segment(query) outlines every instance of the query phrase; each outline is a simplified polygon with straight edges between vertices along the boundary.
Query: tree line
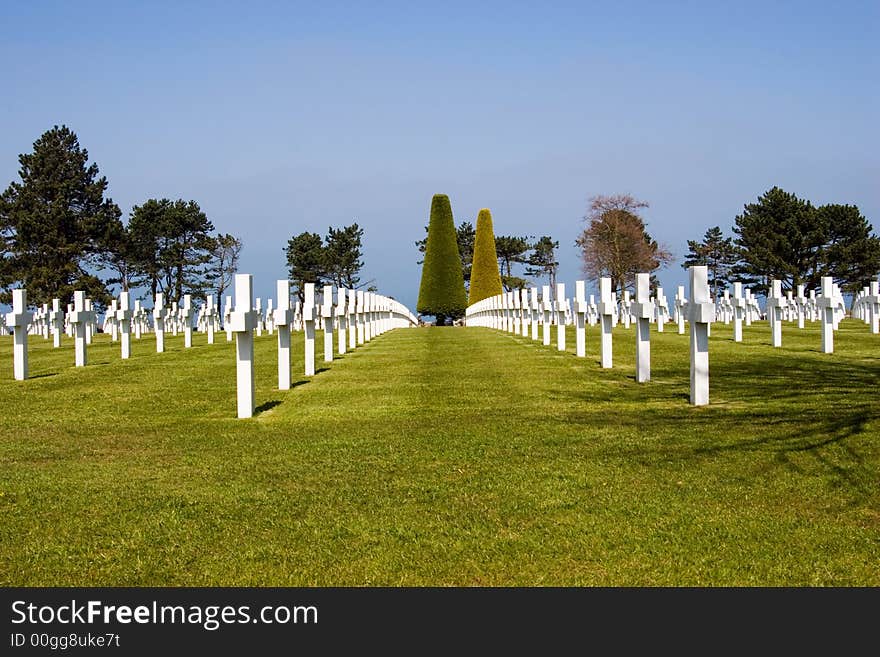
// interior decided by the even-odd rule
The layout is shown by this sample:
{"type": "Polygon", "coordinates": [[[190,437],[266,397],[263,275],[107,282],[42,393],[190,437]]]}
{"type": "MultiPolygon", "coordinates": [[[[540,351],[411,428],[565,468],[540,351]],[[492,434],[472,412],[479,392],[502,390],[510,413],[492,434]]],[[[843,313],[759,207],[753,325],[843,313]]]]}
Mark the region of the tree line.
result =
{"type": "Polygon", "coordinates": [[[701,240],[688,240],[688,251],[682,266],[707,265],[710,283],[716,297],[734,280],[750,285],[757,291],[766,294],[773,279],[781,280],[784,289],[793,289],[802,284],[811,289],[820,288],[822,276],[831,276],[844,292],[855,293],[876,279],[880,270],[880,238],[873,234],[873,227],[854,204],[828,204],[819,206],[774,186],[752,203],[745,204],[743,212],[735,217],[731,236],[725,236],[719,225],[709,228],[701,240]]]}
{"type": "MultiPolygon", "coordinates": [[[[556,259],[556,251],[560,243],[549,236],[542,236],[536,240],[533,236],[500,235],[494,237],[496,251],[503,289],[507,291],[521,290],[528,286],[529,282],[526,278],[516,275],[518,266],[522,266],[525,277],[548,277],[551,286],[555,286],[559,263],[556,259]]],[[[465,288],[469,289],[473,265],[476,231],[473,222],[465,220],[458,225],[455,231],[465,288]]],[[[424,258],[428,237],[414,242],[424,258]]],[[[419,260],[416,264],[423,264],[423,260],[419,260]]],[[[428,234],[428,225],[424,231],[428,234]]]]}
{"type": "Polygon", "coordinates": [[[114,296],[109,287],[119,285],[123,291],[144,287],[152,294],[163,292],[169,302],[180,301],[184,294],[198,295],[217,294],[218,300],[231,283],[242,247],[241,239],[229,234],[219,234],[195,200],[150,199],[132,209],[127,223],[123,223],[121,209],[106,194],[108,183],[95,163],[88,164],[88,151],[81,147],[76,134],[65,126],[54,126],[33,143],[33,152],[19,155],[19,181],[13,181],[0,198],[0,302],[9,303],[12,287],[26,287],[31,305],[41,305],[59,297],[63,304],[71,303],[74,290],[84,290],[101,311],[114,296]]]}

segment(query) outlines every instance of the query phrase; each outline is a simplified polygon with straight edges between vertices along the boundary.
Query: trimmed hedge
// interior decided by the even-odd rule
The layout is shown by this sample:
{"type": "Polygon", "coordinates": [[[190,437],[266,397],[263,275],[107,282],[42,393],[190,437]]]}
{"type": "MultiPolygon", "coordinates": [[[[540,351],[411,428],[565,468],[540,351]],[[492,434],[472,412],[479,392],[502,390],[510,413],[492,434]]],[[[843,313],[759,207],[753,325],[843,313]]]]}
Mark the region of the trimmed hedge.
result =
{"type": "Polygon", "coordinates": [[[473,260],[471,275],[468,305],[499,294],[503,292],[496,250],[492,218],[489,209],[484,208],[480,210],[477,218],[473,260]]]}
{"type": "Polygon", "coordinates": [[[432,200],[425,253],[417,307],[418,313],[435,316],[439,325],[447,318],[455,319],[463,316],[467,305],[461,262],[451,206],[448,196],[443,194],[435,194],[432,200]]]}

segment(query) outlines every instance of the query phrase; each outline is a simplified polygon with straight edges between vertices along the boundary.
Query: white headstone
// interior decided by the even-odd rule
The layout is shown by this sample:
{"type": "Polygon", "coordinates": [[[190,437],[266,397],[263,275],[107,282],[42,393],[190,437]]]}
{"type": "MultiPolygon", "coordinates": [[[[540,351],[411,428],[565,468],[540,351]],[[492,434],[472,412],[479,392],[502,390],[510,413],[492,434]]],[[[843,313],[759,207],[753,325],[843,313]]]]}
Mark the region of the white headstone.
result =
{"type": "Polygon", "coordinates": [[[821,314],[820,319],[822,323],[821,331],[822,339],[822,349],[823,353],[833,353],[834,347],[834,323],[835,303],[832,277],[821,277],[821,297],[817,298],[817,304],[820,309],[821,314]]]}
{"type": "Polygon", "coordinates": [[[120,293],[119,305],[115,315],[120,328],[121,334],[121,358],[126,359],[130,358],[131,335],[131,309],[130,305],[129,292],[124,291],[120,293]]]}
{"type": "Polygon", "coordinates": [[[321,311],[321,315],[323,319],[324,337],[324,362],[332,362],[334,353],[333,318],[333,285],[325,285],[323,289],[321,311]]]}
{"type": "Polygon", "coordinates": [[[610,277],[600,277],[600,300],[598,310],[601,320],[601,366],[606,369],[612,367],[612,327],[613,317],[617,315],[616,303],[614,301],[611,289],[611,281],[610,277]]]}
{"type": "Polygon", "coordinates": [[[347,336],[348,322],[346,304],[347,290],[343,288],[337,288],[337,303],[335,309],[335,313],[337,320],[338,342],[338,351],[340,355],[346,354],[347,348],[347,336]]]}
{"type": "Polygon", "coordinates": [[[586,357],[586,318],[588,311],[588,306],[586,300],[585,281],[581,280],[576,281],[574,310],[575,314],[576,342],[576,356],[581,357],[586,357]]]}
{"type": "Polygon", "coordinates": [[[155,296],[153,311],[154,325],[156,340],[156,349],[157,353],[164,353],[164,336],[166,328],[165,323],[166,321],[167,311],[164,305],[164,294],[158,291],[155,296]]]}
{"type": "Polygon", "coordinates": [[[60,307],[60,299],[56,298],[52,300],[52,310],[50,314],[49,319],[52,328],[53,338],[53,347],[56,348],[60,347],[60,341],[64,323],[64,314],[60,307]]]}
{"type": "Polygon", "coordinates": [[[13,329],[14,342],[13,353],[13,368],[15,380],[24,380],[28,378],[28,330],[33,314],[27,311],[27,300],[26,289],[14,289],[12,293],[12,312],[6,314],[6,326],[13,329]]]}
{"type": "Polygon", "coordinates": [[[540,338],[538,332],[539,328],[539,317],[540,307],[538,297],[538,290],[535,286],[530,289],[531,333],[531,338],[536,341],[540,338]]]}
{"type": "Polygon", "coordinates": [[[273,319],[278,335],[278,390],[289,390],[291,385],[291,343],[290,326],[293,320],[293,312],[290,302],[290,280],[277,280],[277,294],[278,306],[275,310],[273,319]]]}
{"type": "Polygon", "coordinates": [[[734,325],[733,338],[735,342],[742,342],[742,336],[743,317],[745,309],[745,300],[743,297],[741,282],[734,282],[734,287],[732,303],[733,307],[733,315],[734,325]]]}
{"type": "Polygon", "coordinates": [[[70,321],[73,329],[75,344],[75,367],[83,367],[87,365],[87,328],[89,323],[94,320],[94,314],[88,306],[84,291],[74,291],[74,299],[73,310],[70,314],[70,321]]]}
{"type": "Polygon", "coordinates": [[[771,283],[770,294],[767,299],[768,322],[770,323],[771,331],[771,342],[773,347],[781,347],[782,343],[782,313],[787,304],[781,290],[781,280],[773,279],[771,283]]]}
{"type": "Polygon", "coordinates": [[[552,315],[553,305],[550,293],[551,289],[549,285],[544,285],[542,288],[542,298],[541,300],[543,313],[542,336],[544,345],[548,347],[551,343],[551,337],[550,333],[551,329],[552,315]]]}
{"type": "Polygon", "coordinates": [[[255,391],[254,376],[254,340],[253,331],[256,325],[256,315],[253,309],[253,277],[249,274],[235,274],[235,309],[230,315],[230,328],[236,335],[237,393],[237,412],[239,418],[248,418],[253,416],[255,391]]]}
{"type": "Polygon", "coordinates": [[[708,326],[714,320],[715,306],[710,300],[707,266],[691,266],[689,270],[690,294],[688,302],[688,309],[690,329],[690,403],[697,406],[709,404],[709,357],[708,344],[709,340],[708,326]]]}
{"type": "Polygon", "coordinates": [[[183,325],[185,344],[185,348],[190,348],[192,345],[192,304],[191,295],[187,294],[184,297],[183,306],[180,311],[180,319],[183,325]]]}
{"type": "Polygon", "coordinates": [[[636,320],[636,381],[640,383],[650,381],[650,320],[654,313],[654,308],[650,298],[650,273],[637,273],[636,278],[636,298],[630,309],[636,320]]]}
{"type": "Polygon", "coordinates": [[[304,297],[302,314],[304,327],[305,338],[304,342],[305,356],[305,376],[313,376],[315,373],[315,341],[317,314],[317,310],[315,304],[315,287],[314,283],[304,283],[304,297]]]}

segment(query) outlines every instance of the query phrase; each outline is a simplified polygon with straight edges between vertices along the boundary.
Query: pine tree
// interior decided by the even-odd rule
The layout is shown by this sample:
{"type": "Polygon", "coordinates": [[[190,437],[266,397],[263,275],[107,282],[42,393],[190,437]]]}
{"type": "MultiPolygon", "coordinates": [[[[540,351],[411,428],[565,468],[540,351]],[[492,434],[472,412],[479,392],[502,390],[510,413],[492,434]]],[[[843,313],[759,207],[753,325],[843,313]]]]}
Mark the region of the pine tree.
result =
{"type": "Polygon", "coordinates": [[[708,267],[709,284],[713,291],[713,298],[718,299],[721,291],[728,286],[731,281],[731,273],[739,258],[739,253],[731,237],[724,237],[720,227],[716,226],[706,230],[702,243],[695,240],[687,240],[689,251],[681,265],[685,269],[694,266],[704,265],[708,267]]]}
{"type": "Polygon", "coordinates": [[[503,292],[495,244],[492,217],[489,209],[484,208],[479,211],[477,219],[476,234],[474,242],[473,259],[468,304],[470,305],[503,292]]]}
{"type": "Polygon", "coordinates": [[[417,308],[418,313],[435,316],[437,325],[444,325],[446,318],[457,319],[464,315],[467,303],[461,264],[451,206],[447,195],[435,194],[432,200],[426,247],[417,308]]]}
{"type": "Polygon", "coordinates": [[[7,290],[0,298],[8,300],[10,287],[18,284],[27,288],[29,302],[34,305],[49,303],[56,296],[65,304],[72,300],[74,290],[83,289],[99,306],[110,298],[105,285],[94,273],[106,249],[106,237],[115,234],[121,226],[119,207],[109,198],[104,197],[108,184],[105,177],[99,177],[97,164],[88,165],[88,151],[80,146],[77,136],[65,126],[55,126],[33,143],[33,153],[19,155],[21,182],[13,182],[0,197],[0,238],[4,251],[0,285],[7,290]]]}

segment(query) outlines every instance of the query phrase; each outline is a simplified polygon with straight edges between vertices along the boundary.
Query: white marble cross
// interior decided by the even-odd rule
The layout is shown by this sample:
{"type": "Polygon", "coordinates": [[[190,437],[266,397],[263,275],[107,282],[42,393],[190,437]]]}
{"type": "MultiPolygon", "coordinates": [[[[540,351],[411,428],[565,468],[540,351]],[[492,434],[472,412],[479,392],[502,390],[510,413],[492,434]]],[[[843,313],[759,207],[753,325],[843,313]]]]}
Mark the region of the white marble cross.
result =
{"type": "Polygon", "coordinates": [[[117,311],[116,312],[116,319],[119,325],[121,333],[121,358],[126,359],[130,358],[131,337],[131,309],[130,305],[129,292],[121,292],[117,311]]]}
{"type": "Polygon", "coordinates": [[[786,300],[781,291],[781,280],[773,279],[771,283],[771,289],[766,304],[768,316],[768,320],[771,328],[771,340],[773,348],[782,346],[782,311],[787,305],[786,300]]]}
{"type": "Polygon", "coordinates": [[[624,290],[623,295],[623,299],[620,306],[620,311],[624,326],[624,328],[629,329],[631,321],[631,302],[630,293],[628,290],[624,290]]]}
{"type": "Polygon", "coordinates": [[[185,348],[190,348],[192,345],[192,311],[193,313],[191,295],[187,293],[184,297],[183,307],[180,310],[180,321],[182,322],[184,331],[185,348]]]}
{"type": "Polygon", "coordinates": [[[642,383],[650,380],[650,320],[654,313],[654,306],[650,299],[650,273],[637,273],[636,278],[636,300],[631,306],[631,311],[637,321],[636,332],[636,381],[642,383]]]}
{"type": "Polygon", "coordinates": [[[530,308],[531,316],[530,324],[531,332],[531,339],[537,341],[539,338],[538,332],[539,328],[539,315],[540,307],[538,297],[538,291],[537,287],[532,287],[529,291],[530,308]]]}
{"type": "Polygon", "coordinates": [[[876,334],[880,333],[880,282],[876,281],[871,281],[869,289],[869,295],[864,299],[867,305],[868,317],[871,328],[871,333],[876,334]]]}
{"type": "Polygon", "coordinates": [[[324,362],[332,362],[334,354],[334,338],[333,333],[334,329],[333,322],[333,285],[325,285],[323,289],[321,309],[321,315],[323,320],[324,340],[324,362]]]}
{"type": "Polygon", "coordinates": [[[798,328],[803,329],[805,325],[805,317],[807,309],[807,300],[805,296],[805,284],[797,284],[797,295],[796,299],[797,307],[797,312],[798,328]]]}
{"type": "Polygon", "coordinates": [[[205,309],[204,307],[207,335],[207,344],[214,344],[214,339],[216,316],[216,310],[214,306],[214,300],[213,293],[211,293],[206,296],[205,309]]]}
{"type": "Polygon", "coordinates": [[[13,353],[13,368],[15,380],[24,380],[28,378],[28,329],[34,314],[27,310],[27,295],[25,289],[14,289],[12,293],[12,311],[6,314],[6,326],[13,329],[14,342],[13,353]]]}
{"type": "Polygon", "coordinates": [[[347,290],[343,288],[337,288],[337,303],[335,309],[335,314],[337,319],[338,341],[338,352],[341,356],[347,352],[347,336],[348,320],[346,306],[347,290]]]}
{"type": "Polygon", "coordinates": [[[277,300],[278,306],[274,311],[273,321],[277,330],[278,352],[278,390],[289,390],[291,385],[291,338],[290,329],[293,319],[293,312],[290,302],[290,280],[277,280],[277,300]]]}
{"type": "Polygon", "coordinates": [[[234,287],[235,291],[235,308],[230,314],[230,329],[235,333],[236,341],[237,403],[237,413],[239,418],[248,418],[253,416],[255,391],[254,374],[254,337],[253,332],[256,325],[256,314],[253,310],[253,277],[249,274],[236,274],[234,287]]]}
{"type": "Polygon", "coordinates": [[[155,296],[154,304],[152,313],[154,320],[154,327],[156,339],[156,349],[157,353],[163,353],[165,345],[164,335],[166,330],[165,321],[166,323],[167,310],[164,305],[164,293],[158,291],[155,296]]]}
{"type": "Polygon", "coordinates": [[[575,299],[574,305],[576,336],[576,356],[581,357],[586,357],[586,316],[589,310],[586,300],[585,285],[585,281],[581,280],[576,280],[575,299]]]}
{"type": "Polygon", "coordinates": [[[601,318],[601,366],[606,369],[612,367],[612,324],[613,318],[617,313],[616,303],[614,301],[611,289],[611,281],[610,277],[600,277],[600,302],[598,307],[598,311],[601,318]]]}
{"type": "Polygon", "coordinates": [[[678,333],[682,335],[685,333],[685,323],[686,315],[685,311],[686,301],[684,287],[683,285],[678,285],[675,300],[676,319],[678,326],[678,333]]]}
{"type": "Polygon", "coordinates": [[[142,321],[142,311],[141,304],[140,300],[135,300],[134,305],[133,321],[133,325],[135,333],[135,338],[139,340],[141,338],[143,326],[142,321]]]}
{"type": "Polygon", "coordinates": [[[734,325],[733,336],[734,342],[742,342],[742,336],[743,318],[745,307],[745,300],[743,297],[741,282],[734,282],[734,289],[732,301],[733,311],[733,319],[734,325]]]}
{"type": "Polygon", "coordinates": [[[225,302],[223,320],[223,325],[227,335],[227,342],[232,341],[232,332],[229,324],[230,318],[233,308],[232,296],[227,295],[225,298],[225,302]]]}
{"type": "Polygon", "coordinates": [[[555,304],[557,328],[557,350],[564,351],[566,347],[566,325],[565,318],[567,307],[567,301],[565,295],[565,283],[556,283],[556,289],[555,304]]]}
{"type": "Polygon", "coordinates": [[[304,283],[304,297],[302,314],[304,327],[305,338],[304,342],[305,364],[305,376],[313,376],[315,373],[315,346],[316,324],[318,312],[315,303],[315,283],[304,283]]]}
{"type": "Polygon", "coordinates": [[[543,345],[548,346],[551,344],[551,327],[553,304],[550,293],[551,289],[549,285],[544,285],[542,288],[542,297],[541,299],[543,315],[542,331],[543,345]]]}
{"type": "Polygon", "coordinates": [[[73,310],[70,314],[70,321],[73,328],[75,344],[75,367],[83,367],[87,365],[87,328],[89,323],[94,320],[94,313],[88,306],[84,291],[74,291],[74,299],[73,310]]]}
{"type": "Polygon", "coordinates": [[[353,351],[357,346],[357,324],[356,307],[357,291],[352,289],[347,292],[347,303],[346,307],[348,330],[348,348],[353,351]]]}
{"type": "Polygon", "coordinates": [[[708,325],[715,320],[715,304],[710,302],[707,266],[691,266],[689,270],[690,294],[687,307],[689,316],[690,334],[690,403],[697,406],[709,404],[709,336],[708,325]]]}
{"type": "Polygon", "coordinates": [[[269,335],[273,335],[274,324],[273,299],[269,298],[267,301],[267,305],[265,319],[265,326],[269,335]]]}
{"type": "Polygon", "coordinates": [[[521,321],[521,335],[524,337],[528,337],[531,320],[531,311],[529,303],[529,292],[527,288],[520,289],[521,321]]]}
{"type": "Polygon", "coordinates": [[[821,277],[821,297],[817,298],[817,304],[820,310],[822,326],[821,330],[822,340],[822,349],[823,353],[833,353],[834,349],[834,316],[836,304],[834,297],[834,286],[832,277],[821,277]]]}
{"type": "Polygon", "coordinates": [[[658,332],[663,332],[665,323],[666,323],[669,316],[669,308],[667,299],[664,294],[663,287],[658,286],[656,290],[655,307],[655,315],[658,332]]]}
{"type": "Polygon", "coordinates": [[[60,307],[60,299],[54,298],[52,302],[52,310],[49,316],[49,320],[52,327],[53,339],[53,347],[56,348],[60,347],[61,334],[63,330],[64,318],[64,314],[60,307]]]}

